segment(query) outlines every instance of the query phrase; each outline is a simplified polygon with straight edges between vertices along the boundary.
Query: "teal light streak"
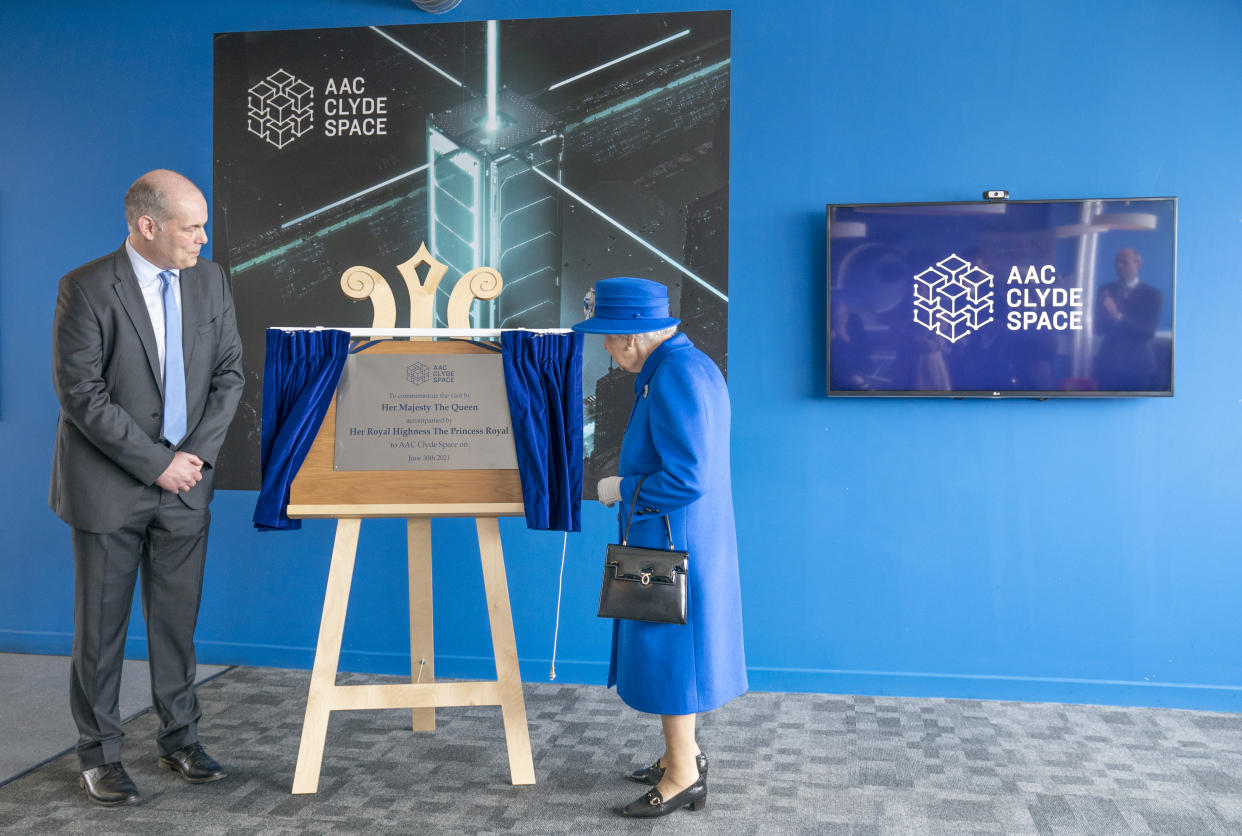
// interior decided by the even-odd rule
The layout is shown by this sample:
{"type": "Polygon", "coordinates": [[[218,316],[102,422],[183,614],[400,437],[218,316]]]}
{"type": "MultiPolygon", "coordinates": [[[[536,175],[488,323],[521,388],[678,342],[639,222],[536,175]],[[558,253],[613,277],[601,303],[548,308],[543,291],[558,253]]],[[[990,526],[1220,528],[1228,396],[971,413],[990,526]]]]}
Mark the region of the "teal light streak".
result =
{"type": "Polygon", "coordinates": [[[395,198],[350,216],[308,235],[300,237],[294,241],[249,259],[231,268],[230,273],[234,275],[277,258],[315,238],[329,234],[357,222],[365,220],[402,202],[419,196],[426,191],[426,187],[421,187],[406,195],[395,198]]]}
{"type": "Polygon", "coordinates": [[[631,108],[654,97],[714,73],[726,67],[730,64],[731,59],[725,59],[717,63],[675,80],[666,85],[644,93],[587,117],[580,122],[567,126],[566,133],[595,121],[602,119],[631,108]]]}

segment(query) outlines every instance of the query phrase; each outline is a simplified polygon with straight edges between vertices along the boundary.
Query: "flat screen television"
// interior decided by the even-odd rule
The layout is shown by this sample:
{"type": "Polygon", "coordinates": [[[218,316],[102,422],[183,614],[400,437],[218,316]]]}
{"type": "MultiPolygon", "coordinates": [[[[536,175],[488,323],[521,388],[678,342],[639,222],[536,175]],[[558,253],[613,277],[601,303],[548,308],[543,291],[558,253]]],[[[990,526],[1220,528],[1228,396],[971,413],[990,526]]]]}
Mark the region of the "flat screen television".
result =
{"type": "Polygon", "coordinates": [[[1177,197],[1111,199],[828,205],[828,306],[827,389],[830,396],[1035,397],[1172,396],[1177,197]]]}

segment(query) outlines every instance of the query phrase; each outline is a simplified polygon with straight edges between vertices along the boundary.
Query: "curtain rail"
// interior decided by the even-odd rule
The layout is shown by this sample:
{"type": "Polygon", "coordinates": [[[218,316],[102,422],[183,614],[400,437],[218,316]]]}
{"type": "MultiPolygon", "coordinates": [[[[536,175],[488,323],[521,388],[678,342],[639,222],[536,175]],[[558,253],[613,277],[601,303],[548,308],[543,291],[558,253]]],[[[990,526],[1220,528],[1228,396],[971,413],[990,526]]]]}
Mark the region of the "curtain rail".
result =
{"type": "Polygon", "coordinates": [[[335,328],[328,326],[269,326],[285,331],[324,330],[339,330],[348,332],[352,337],[378,338],[391,337],[435,337],[476,339],[499,338],[504,331],[527,331],[540,334],[560,334],[571,333],[571,329],[542,329],[454,328],[351,328],[347,327],[335,328]]]}

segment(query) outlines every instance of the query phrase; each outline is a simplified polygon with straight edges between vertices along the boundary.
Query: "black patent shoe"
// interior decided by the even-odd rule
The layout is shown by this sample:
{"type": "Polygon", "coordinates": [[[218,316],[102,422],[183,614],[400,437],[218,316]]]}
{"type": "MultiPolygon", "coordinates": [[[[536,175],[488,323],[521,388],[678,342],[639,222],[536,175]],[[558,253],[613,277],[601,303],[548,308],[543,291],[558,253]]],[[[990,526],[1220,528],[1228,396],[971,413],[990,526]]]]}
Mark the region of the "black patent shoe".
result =
{"type": "Polygon", "coordinates": [[[192,783],[203,783],[215,781],[225,778],[227,774],[218,763],[206,753],[200,742],[196,742],[159,758],[158,766],[176,772],[186,781],[192,783]]]}
{"type": "MultiPolygon", "coordinates": [[[[628,779],[638,783],[656,786],[662,780],[665,770],[661,763],[662,757],[648,767],[637,770],[629,775],[628,779]]],[[[700,776],[706,776],[708,772],[708,761],[706,755],[701,752],[696,757],[696,765],[700,776]]]]}
{"type": "Polygon", "coordinates": [[[620,814],[626,817],[644,818],[665,816],[684,807],[694,812],[706,808],[706,776],[701,775],[696,782],[666,801],[662,797],[658,789],[654,787],[642,796],[619,810],[620,814]]]}
{"type": "Polygon", "coordinates": [[[110,763],[91,769],[82,771],[79,780],[80,787],[84,788],[90,801],[101,806],[110,807],[139,803],[141,799],[136,786],[120,763],[110,763]]]}

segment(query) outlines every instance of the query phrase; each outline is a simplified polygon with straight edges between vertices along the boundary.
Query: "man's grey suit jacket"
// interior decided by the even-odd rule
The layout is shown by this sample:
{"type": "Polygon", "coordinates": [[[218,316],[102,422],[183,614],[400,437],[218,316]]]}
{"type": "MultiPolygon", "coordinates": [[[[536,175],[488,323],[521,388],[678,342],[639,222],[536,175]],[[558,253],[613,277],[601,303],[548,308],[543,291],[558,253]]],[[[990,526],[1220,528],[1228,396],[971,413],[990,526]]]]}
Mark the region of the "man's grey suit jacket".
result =
{"type": "MultiPolygon", "coordinates": [[[[71,272],[61,280],[55,314],[52,359],[53,383],[61,404],[54,452],[49,505],[70,526],[98,534],[118,530],[145,487],[153,484],[171,462],[175,451],[162,444],[163,382],[153,327],[125,246],[71,272]]],[[[195,266],[181,271],[182,330],[187,402],[187,435],[177,447],[204,459],[203,480],[179,497],[190,508],[205,508],[212,498],[215,462],[242,392],[241,346],[230,289],[222,267],[201,257],[195,266]]]]}

